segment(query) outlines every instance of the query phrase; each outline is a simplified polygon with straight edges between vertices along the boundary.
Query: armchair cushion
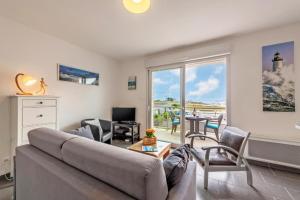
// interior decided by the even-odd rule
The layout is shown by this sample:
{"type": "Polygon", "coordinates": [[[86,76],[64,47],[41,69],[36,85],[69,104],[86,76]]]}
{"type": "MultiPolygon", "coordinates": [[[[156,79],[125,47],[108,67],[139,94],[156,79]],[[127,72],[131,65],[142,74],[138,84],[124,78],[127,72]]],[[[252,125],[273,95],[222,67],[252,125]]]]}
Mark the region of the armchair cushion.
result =
{"type": "MultiPolygon", "coordinates": [[[[209,164],[210,165],[237,165],[231,160],[230,160],[225,152],[220,152],[216,149],[212,149],[211,151],[210,149],[209,164]]],[[[205,165],[205,158],[206,150],[191,148],[191,152],[196,160],[203,166],[205,165]]]]}
{"type": "Polygon", "coordinates": [[[221,134],[220,143],[221,145],[228,146],[234,149],[238,152],[239,152],[242,144],[245,138],[245,136],[237,132],[241,130],[231,128],[227,128],[225,129],[224,130],[222,136],[221,134]]]}
{"type": "Polygon", "coordinates": [[[90,126],[86,125],[88,126],[77,128],[79,129],[72,130],[67,133],[69,133],[79,136],[94,140],[94,139],[90,126]]]}
{"type": "Polygon", "coordinates": [[[180,124],[180,120],[178,119],[174,119],[173,121],[172,119],[172,124],[175,125],[179,125],[180,124]]]}
{"type": "Polygon", "coordinates": [[[218,124],[208,123],[207,126],[207,128],[216,129],[220,128],[219,127],[218,124]]]}
{"type": "Polygon", "coordinates": [[[84,127],[88,125],[88,127],[89,125],[92,132],[94,139],[94,140],[99,141],[101,142],[102,140],[103,132],[102,127],[98,119],[97,118],[98,122],[97,123],[96,119],[88,119],[81,121],[81,126],[84,127]],[[98,128],[101,127],[101,130],[98,128]]]}
{"type": "Polygon", "coordinates": [[[96,118],[97,119],[86,119],[81,121],[81,126],[84,127],[88,125],[89,126],[90,126],[93,136],[95,141],[104,142],[108,141],[112,139],[111,125],[111,121],[104,120],[96,118]]]}

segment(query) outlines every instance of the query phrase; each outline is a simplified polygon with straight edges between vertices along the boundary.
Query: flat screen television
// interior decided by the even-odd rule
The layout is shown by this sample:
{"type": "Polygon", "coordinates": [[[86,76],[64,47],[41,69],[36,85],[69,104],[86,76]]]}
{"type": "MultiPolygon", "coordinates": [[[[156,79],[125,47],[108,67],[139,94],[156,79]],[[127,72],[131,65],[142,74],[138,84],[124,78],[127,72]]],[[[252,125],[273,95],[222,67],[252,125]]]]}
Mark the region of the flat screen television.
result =
{"type": "Polygon", "coordinates": [[[124,108],[114,107],[112,110],[112,121],[123,122],[135,122],[135,113],[136,109],[134,108],[124,108]]]}

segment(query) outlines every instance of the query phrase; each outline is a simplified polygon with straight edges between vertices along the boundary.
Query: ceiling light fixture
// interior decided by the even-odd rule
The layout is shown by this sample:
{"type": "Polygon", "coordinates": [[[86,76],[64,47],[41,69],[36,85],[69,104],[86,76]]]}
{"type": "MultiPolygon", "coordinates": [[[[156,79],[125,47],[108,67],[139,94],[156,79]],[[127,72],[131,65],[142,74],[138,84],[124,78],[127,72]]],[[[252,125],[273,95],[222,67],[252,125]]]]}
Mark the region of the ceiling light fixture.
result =
{"type": "Polygon", "coordinates": [[[135,14],[139,14],[144,13],[148,10],[149,10],[151,4],[150,0],[123,0],[123,4],[126,9],[130,12],[135,14]]]}

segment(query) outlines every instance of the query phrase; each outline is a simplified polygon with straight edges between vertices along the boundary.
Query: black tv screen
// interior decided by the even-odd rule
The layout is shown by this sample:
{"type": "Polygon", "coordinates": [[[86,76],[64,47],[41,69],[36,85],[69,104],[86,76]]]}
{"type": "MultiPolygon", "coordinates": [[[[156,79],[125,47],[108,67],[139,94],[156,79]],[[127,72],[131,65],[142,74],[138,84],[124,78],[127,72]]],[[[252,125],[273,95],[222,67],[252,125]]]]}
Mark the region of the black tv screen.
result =
{"type": "Polygon", "coordinates": [[[115,107],[114,109],[113,107],[112,114],[112,121],[123,122],[134,122],[135,120],[135,110],[137,109],[133,108],[119,108],[115,107]]]}

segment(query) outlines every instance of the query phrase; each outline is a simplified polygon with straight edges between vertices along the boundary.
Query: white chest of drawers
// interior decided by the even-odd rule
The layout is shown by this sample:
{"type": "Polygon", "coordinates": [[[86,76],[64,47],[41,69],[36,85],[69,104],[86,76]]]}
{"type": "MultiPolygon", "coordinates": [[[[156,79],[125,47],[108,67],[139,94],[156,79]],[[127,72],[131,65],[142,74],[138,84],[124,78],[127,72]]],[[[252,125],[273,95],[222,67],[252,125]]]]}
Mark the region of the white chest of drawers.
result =
{"type": "Polygon", "coordinates": [[[12,156],[15,155],[15,148],[21,145],[28,144],[28,135],[27,135],[29,131],[38,128],[45,127],[59,130],[58,112],[59,104],[59,98],[52,96],[12,96],[11,99],[11,146],[12,156]]]}

